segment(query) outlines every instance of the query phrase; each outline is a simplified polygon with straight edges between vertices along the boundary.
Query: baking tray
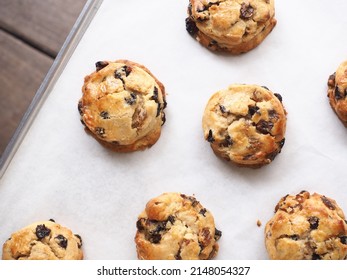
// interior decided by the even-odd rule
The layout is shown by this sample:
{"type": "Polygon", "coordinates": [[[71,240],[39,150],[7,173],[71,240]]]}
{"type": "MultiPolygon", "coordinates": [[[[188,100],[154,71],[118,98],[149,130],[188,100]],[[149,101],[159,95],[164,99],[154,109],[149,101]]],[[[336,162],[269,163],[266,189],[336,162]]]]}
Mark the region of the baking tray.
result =
{"type": "Polygon", "coordinates": [[[246,54],[235,56],[211,52],[194,41],[184,29],[188,0],[153,0],[147,1],[133,0],[123,1],[106,0],[102,1],[89,1],[85,9],[17,131],[2,160],[0,187],[0,216],[1,222],[0,241],[4,241],[16,230],[35,221],[53,218],[83,237],[85,258],[92,260],[126,260],[137,259],[134,241],[137,217],[149,199],[164,192],[179,192],[194,196],[214,214],[217,228],[223,231],[218,259],[267,260],[264,244],[264,226],[273,214],[275,205],[282,196],[304,190],[321,193],[337,200],[338,204],[347,211],[347,196],[344,174],[347,155],[346,130],[330,108],[326,94],[328,77],[347,56],[347,38],[345,34],[347,2],[336,0],[276,1],[277,26],[259,47],[246,54]],[[158,142],[148,150],[126,154],[115,153],[106,149],[85,132],[80,122],[77,107],[84,76],[92,72],[96,61],[126,59],[141,63],[150,69],[165,86],[168,93],[166,114],[167,119],[158,142]],[[288,116],[286,142],[281,153],[270,165],[255,170],[236,167],[216,157],[203,137],[201,121],[205,106],[211,94],[233,83],[259,84],[281,94],[288,116]],[[258,219],[263,224],[257,227],[258,219]]]}

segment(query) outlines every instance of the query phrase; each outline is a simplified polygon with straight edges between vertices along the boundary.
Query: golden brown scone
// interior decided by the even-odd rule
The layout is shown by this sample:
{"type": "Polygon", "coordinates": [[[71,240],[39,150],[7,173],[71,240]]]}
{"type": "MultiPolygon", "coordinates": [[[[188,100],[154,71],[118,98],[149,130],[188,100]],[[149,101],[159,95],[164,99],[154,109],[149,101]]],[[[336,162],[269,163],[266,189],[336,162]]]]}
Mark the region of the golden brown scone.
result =
{"type": "Polygon", "coordinates": [[[328,80],[328,96],[330,104],[332,108],[344,125],[347,127],[347,61],[340,64],[336,72],[331,75],[328,80]]]}
{"type": "Polygon", "coordinates": [[[340,260],[347,259],[347,223],[343,212],[334,199],[316,193],[310,194],[307,190],[295,195],[287,195],[280,200],[275,209],[275,214],[271,220],[266,224],[265,231],[265,244],[270,259],[281,260],[340,260]]]}
{"type": "Polygon", "coordinates": [[[204,46],[214,51],[226,51],[234,54],[238,54],[250,51],[261,43],[273,29],[276,25],[274,0],[190,0],[188,8],[188,17],[186,20],[186,28],[189,33],[204,46]]]}
{"type": "Polygon", "coordinates": [[[210,144],[216,155],[234,163],[239,166],[257,168],[272,162],[279,152],[280,153],[285,141],[286,119],[286,112],[283,106],[281,95],[272,93],[268,88],[256,85],[234,84],[225,89],[217,92],[209,100],[204,112],[203,119],[203,130],[205,138],[210,144]]]}
{"type": "Polygon", "coordinates": [[[135,238],[137,253],[139,259],[150,260],[199,260],[212,259],[217,253],[219,248],[217,241],[221,236],[221,232],[215,228],[215,223],[212,214],[197,201],[195,197],[177,193],[165,193],[148,201],[145,209],[139,216],[137,222],[137,232],[135,238]]]}
{"type": "Polygon", "coordinates": [[[82,89],[83,95],[79,102],[78,107],[82,122],[86,127],[88,132],[94,136],[101,144],[118,152],[130,152],[151,147],[159,139],[161,132],[161,127],[165,121],[165,115],[164,110],[166,106],[165,95],[165,89],[162,83],[159,82],[149,70],[142,65],[126,60],[118,60],[114,62],[108,61],[100,61],[96,63],[96,71],[85,77],[84,85],[82,89]]]}
{"type": "Polygon", "coordinates": [[[3,245],[2,259],[5,260],[83,260],[82,243],[81,236],[73,234],[71,230],[56,223],[52,220],[49,221],[42,221],[34,223],[12,234],[10,238],[3,245]]]}

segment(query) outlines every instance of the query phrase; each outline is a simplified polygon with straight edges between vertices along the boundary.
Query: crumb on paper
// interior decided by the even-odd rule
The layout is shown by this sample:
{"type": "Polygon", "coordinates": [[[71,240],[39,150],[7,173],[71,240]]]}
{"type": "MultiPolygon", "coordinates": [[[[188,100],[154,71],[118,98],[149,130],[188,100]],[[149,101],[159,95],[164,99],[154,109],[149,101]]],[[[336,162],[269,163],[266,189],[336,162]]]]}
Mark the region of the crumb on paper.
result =
{"type": "Polygon", "coordinates": [[[257,220],[257,223],[256,223],[258,227],[261,227],[262,224],[260,220],[257,220]]]}

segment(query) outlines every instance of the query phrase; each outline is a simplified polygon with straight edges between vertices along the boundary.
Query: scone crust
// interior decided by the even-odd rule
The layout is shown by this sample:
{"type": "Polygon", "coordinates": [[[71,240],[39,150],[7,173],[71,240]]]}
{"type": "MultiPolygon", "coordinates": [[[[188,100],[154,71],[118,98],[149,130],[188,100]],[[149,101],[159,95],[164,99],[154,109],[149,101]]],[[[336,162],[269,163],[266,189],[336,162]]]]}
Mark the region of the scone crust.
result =
{"type": "Polygon", "coordinates": [[[273,29],[277,23],[275,16],[274,0],[251,0],[247,1],[241,0],[190,0],[188,11],[188,18],[186,19],[187,29],[190,34],[204,46],[214,51],[226,51],[234,54],[238,54],[250,51],[261,43],[273,29]]]}
{"type": "Polygon", "coordinates": [[[210,144],[215,154],[240,166],[255,168],[271,163],[280,152],[285,142],[286,120],[286,112],[282,103],[282,98],[279,94],[275,94],[266,87],[256,85],[234,84],[225,89],[217,92],[209,100],[205,109],[202,122],[203,126],[204,137],[210,144]]]}
{"type": "Polygon", "coordinates": [[[83,260],[82,243],[81,236],[73,234],[71,230],[56,223],[51,221],[41,221],[32,224],[12,234],[10,238],[3,244],[2,259],[5,260],[83,260]]]}
{"type": "Polygon", "coordinates": [[[347,127],[347,61],[343,61],[339,66],[336,72],[331,75],[328,80],[328,94],[329,102],[332,108],[336,114],[343,124],[347,127]]]}
{"type": "Polygon", "coordinates": [[[79,111],[82,123],[86,126],[87,131],[98,140],[101,144],[118,152],[130,152],[138,150],[142,150],[150,147],[157,142],[161,133],[161,127],[165,121],[165,115],[164,110],[166,106],[165,96],[165,88],[161,82],[144,66],[128,60],[118,60],[114,62],[110,61],[101,61],[96,64],[97,70],[91,74],[85,77],[85,81],[82,89],[83,95],[79,102],[79,111]]]}
{"type": "Polygon", "coordinates": [[[336,201],[323,195],[315,193],[311,195],[308,191],[304,191],[296,195],[287,195],[280,200],[275,209],[275,213],[272,219],[266,224],[265,231],[265,244],[270,259],[279,260],[310,260],[314,259],[331,260],[342,260],[347,258],[347,222],[341,208],[337,205],[336,201]]]}
{"type": "Polygon", "coordinates": [[[137,222],[137,232],[135,238],[137,253],[139,259],[148,260],[198,260],[211,259],[217,254],[219,247],[217,241],[221,237],[221,232],[215,229],[215,224],[214,219],[210,211],[205,208],[192,196],[188,196],[178,193],[165,193],[148,201],[145,209],[139,216],[137,222]]]}

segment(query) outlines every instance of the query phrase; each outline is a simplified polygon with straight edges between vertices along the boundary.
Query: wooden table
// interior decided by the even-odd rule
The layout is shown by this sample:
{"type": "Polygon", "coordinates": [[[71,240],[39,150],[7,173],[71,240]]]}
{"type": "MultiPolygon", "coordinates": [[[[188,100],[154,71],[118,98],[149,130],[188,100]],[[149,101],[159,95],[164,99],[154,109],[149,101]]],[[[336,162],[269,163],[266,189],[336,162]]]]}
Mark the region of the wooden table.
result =
{"type": "Polygon", "coordinates": [[[53,62],[71,29],[87,1],[88,0],[0,0],[0,82],[1,86],[0,91],[0,156],[1,156],[23,115],[53,62]]]}

